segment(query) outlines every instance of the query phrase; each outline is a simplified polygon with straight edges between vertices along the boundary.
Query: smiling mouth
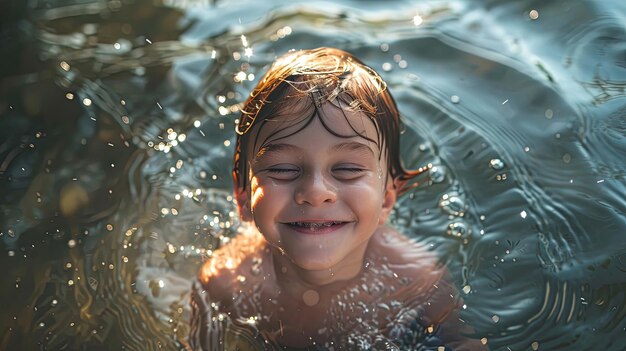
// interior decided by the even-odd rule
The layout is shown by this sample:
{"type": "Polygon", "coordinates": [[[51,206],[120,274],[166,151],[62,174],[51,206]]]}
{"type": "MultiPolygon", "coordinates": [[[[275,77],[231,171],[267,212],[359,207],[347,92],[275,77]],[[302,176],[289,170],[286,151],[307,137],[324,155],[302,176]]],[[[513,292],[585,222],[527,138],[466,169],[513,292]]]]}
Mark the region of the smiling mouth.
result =
{"type": "Polygon", "coordinates": [[[349,223],[345,221],[298,221],[294,222],[283,223],[288,226],[295,231],[307,234],[318,234],[329,233],[334,231],[340,228],[349,223]]]}

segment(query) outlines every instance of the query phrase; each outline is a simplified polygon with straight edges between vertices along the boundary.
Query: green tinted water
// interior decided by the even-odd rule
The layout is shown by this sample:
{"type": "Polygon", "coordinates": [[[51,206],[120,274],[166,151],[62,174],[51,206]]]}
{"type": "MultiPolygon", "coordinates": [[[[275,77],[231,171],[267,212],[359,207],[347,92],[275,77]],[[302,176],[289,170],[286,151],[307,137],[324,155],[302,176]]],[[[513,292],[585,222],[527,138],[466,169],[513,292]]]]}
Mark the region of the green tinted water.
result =
{"type": "Polygon", "coordinates": [[[338,2],[219,2],[170,0],[156,3],[145,1],[38,1],[7,5],[3,12],[0,117],[0,235],[2,274],[0,325],[0,343],[3,349],[183,349],[188,331],[190,285],[202,260],[237,231],[238,221],[232,201],[230,171],[238,107],[274,58],[290,49],[335,46],[349,51],[383,74],[406,121],[403,154],[407,166],[433,165],[419,189],[400,200],[391,222],[404,233],[432,245],[447,263],[468,306],[461,315],[494,350],[622,350],[626,344],[626,274],[624,153],[626,146],[626,42],[624,5],[619,1],[571,2],[338,2]]]}

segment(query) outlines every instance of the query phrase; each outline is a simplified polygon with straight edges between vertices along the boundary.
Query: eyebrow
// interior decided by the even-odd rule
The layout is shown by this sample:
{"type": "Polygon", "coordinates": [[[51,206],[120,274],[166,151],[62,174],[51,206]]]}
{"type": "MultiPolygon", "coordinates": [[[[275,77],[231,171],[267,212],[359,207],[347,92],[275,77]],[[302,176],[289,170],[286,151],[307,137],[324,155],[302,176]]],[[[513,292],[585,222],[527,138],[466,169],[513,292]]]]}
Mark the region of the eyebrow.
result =
{"type": "MultiPolygon", "coordinates": [[[[301,149],[297,146],[285,143],[271,143],[264,146],[255,154],[255,159],[258,159],[262,157],[266,157],[273,153],[284,151],[297,151],[301,149]]],[[[374,156],[376,156],[374,151],[367,145],[359,142],[353,141],[345,142],[334,145],[331,149],[331,152],[337,152],[345,150],[351,151],[364,152],[368,153],[374,156]]]]}
{"type": "Polygon", "coordinates": [[[256,159],[263,157],[267,157],[268,154],[274,153],[282,151],[293,150],[298,150],[299,148],[295,146],[290,144],[280,143],[273,143],[275,144],[270,143],[260,148],[258,152],[256,153],[255,158],[256,159]]]}
{"type": "Polygon", "coordinates": [[[338,151],[347,150],[352,151],[367,152],[374,156],[375,156],[375,152],[367,145],[359,142],[353,141],[349,142],[346,142],[338,144],[334,146],[333,145],[332,151],[338,151]]]}

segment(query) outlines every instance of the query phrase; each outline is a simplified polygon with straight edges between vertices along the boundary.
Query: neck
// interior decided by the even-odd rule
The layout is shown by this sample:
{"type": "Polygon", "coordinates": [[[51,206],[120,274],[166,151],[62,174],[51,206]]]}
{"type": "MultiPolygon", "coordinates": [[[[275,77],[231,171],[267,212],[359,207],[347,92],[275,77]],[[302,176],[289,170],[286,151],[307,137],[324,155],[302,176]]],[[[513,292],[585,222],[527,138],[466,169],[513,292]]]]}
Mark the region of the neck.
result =
{"type": "MultiPolygon", "coordinates": [[[[369,242],[365,242],[359,247],[347,258],[326,269],[318,270],[310,270],[300,267],[295,264],[286,256],[280,253],[278,249],[272,247],[273,265],[277,282],[283,290],[294,295],[301,295],[304,291],[312,289],[315,290],[323,287],[327,287],[331,288],[336,286],[340,287],[350,280],[358,276],[362,269],[366,250],[369,242]]],[[[323,292],[319,291],[320,295],[323,292]]]]}

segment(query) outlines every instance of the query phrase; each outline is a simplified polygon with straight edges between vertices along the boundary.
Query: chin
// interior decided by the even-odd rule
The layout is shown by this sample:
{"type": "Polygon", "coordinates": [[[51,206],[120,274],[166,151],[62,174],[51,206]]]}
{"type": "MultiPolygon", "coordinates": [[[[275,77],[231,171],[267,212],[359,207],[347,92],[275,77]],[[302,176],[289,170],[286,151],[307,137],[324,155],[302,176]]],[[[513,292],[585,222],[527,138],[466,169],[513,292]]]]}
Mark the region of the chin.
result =
{"type": "Polygon", "coordinates": [[[296,258],[290,257],[291,261],[300,268],[304,270],[314,271],[327,270],[332,268],[336,266],[339,261],[331,257],[317,257],[305,258],[301,257],[296,258]]]}

